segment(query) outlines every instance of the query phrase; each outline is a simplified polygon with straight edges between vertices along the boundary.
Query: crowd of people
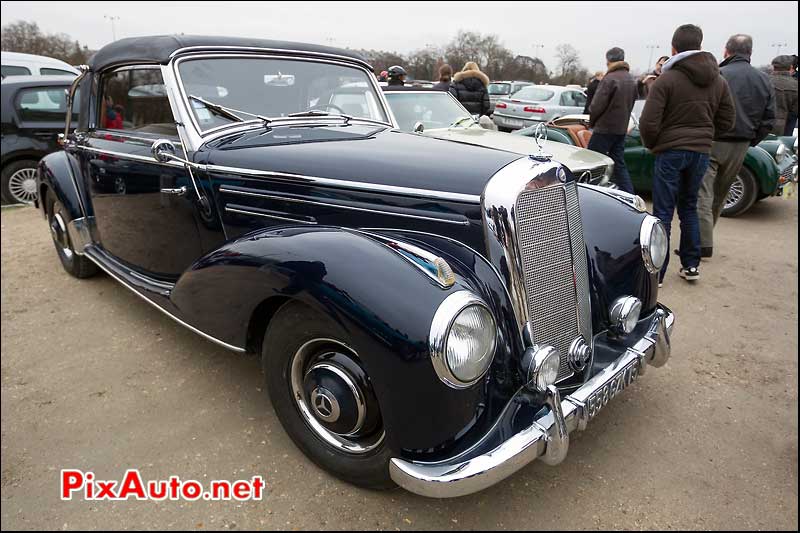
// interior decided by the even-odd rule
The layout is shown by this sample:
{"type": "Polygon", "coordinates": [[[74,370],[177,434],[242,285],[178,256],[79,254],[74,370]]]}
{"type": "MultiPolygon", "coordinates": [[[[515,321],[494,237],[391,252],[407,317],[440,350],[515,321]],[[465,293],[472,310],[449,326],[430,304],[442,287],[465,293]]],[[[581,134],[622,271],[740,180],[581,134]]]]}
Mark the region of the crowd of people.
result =
{"type": "MultiPolygon", "coordinates": [[[[769,134],[790,135],[797,126],[798,106],[797,56],[781,55],[772,59],[772,73],[768,75],[749,64],[754,44],[750,35],[735,34],[726,43],[722,62],[718,63],[714,55],[702,50],[703,32],[697,25],[685,24],[676,29],[671,40],[672,56],[659,56],[652,71],[637,79],[630,72],[624,50],[616,46],[606,52],[607,70],[595,73],[587,85],[585,114],[589,115],[590,138],[588,149],[607,155],[614,161],[613,181],[620,190],[635,193],[624,159],[624,148],[632,110],[637,99],[646,100],[638,125],[642,142],[655,156],[653,179],[653,214],[662,221],[669,237],[676,208],[680,222],[681,236],[675,253],[681,260],[680,276],[689,281],[698,281],[701,258],[713,256],[713,230],[725,204],[725,199],[741,168],[748,147],[757,145],[769,134]]],[[[436,89],[449,91],[472,115],[490,115],[492,111],[488,91],[489,79],[474,62],[467,62],[457,74],[446,64],[440,68],[436,89]]],[[[380,75],[391,86],[405,86],[406,72],[401,66],[394,66],[380,75]]],[[[667,257],[660,274],[659,285],[663,283],[669,261],[667,257]]]]}

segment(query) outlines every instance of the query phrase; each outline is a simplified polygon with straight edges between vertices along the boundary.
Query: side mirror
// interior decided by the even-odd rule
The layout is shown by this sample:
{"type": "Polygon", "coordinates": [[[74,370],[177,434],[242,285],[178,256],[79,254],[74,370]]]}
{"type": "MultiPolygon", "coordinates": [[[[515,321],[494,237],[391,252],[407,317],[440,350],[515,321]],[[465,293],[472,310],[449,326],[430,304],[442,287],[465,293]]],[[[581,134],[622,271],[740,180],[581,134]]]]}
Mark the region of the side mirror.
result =
{"type": "Polygon", "coordinates": [[[415,133],[422,133],[424,130],[424,126],[422,122],[419,121],[414,124],[413,131],[415,133]]]}
{"type": "Polygon", "coordinates": [[[151,151],[154,158],[161,163],[166,163],[173,160],[182,161],[176,155],[175,145],[171,141],[164,139],[160,139],[153,142],[151,147],[151,151]]]}

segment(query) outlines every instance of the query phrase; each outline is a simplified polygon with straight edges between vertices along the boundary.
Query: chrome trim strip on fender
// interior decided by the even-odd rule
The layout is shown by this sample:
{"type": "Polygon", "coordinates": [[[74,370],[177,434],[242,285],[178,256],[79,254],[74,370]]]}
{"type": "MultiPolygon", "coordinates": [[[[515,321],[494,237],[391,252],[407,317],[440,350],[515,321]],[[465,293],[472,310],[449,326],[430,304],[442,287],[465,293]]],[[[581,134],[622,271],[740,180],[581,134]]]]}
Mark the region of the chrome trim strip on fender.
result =
{"type": "Polygon", "coordinates": [[[91,252],[91,248],[88,248],[85,255],[110,276],[148,303],[184,327],[206,339],[230,350],[241,353],[245,352],[245,349],[229,344],[214,337],[198,329],[177,317],[153,301],[149,299],[127,283],[103,263],[103,261],[93,256],[91,252]]]}
{"type": "Polygon", "coordinates": [[[340,204],[329,202],[323,202],[297,198],[289,196],[278,196],[274,195],[233,189],[224,186],[219,188],[219,192],[238,195],[256,197],[267,199],[314,205],[385,215],[424,220],[461,225],[469,225],[469,220],[462,216],[462,220],[452,220],[431,216],[415,215],[378,209],[359,207],[340,204]]]}
{"type": "Polygon", "coordinates": [[[315,221],[298,219],[289,217],[284,217],[277,215],[255,211],[248,209],[240,209],[227,206],[225,208],[226,212],[260,217],[292,222],[309,225],[314,225],[318,223],[315,221]]]}
{"type": "Polygon", "coordinates": [[[455,497],[475,493],[499,482],[539,457],[548,464],[557,464],[567,455],[570,432],[585,429],[595,412],[630,382],[643,372],[647,365],[659,367],[670,357],[670,338],[674,323],[674,314],[664,306],[660,306],[653,315],[651,325],[646,335],[633,348],[625,350],[619,357],[571,394],[561,399],[555,386],[547,390],[545,401],[553,407],[529,426],[486,453],[466,460],[452,458],[435,463],[423,463],[394,458],[390,462],[390,477],[400,486],[411,492],[428,497],[443,498],[455,497]]]}
{"type": "Polygon", "coordinates": [[[315,184],[339,188],[365,191],[379,193],[390,193],[418,198],[445,200],[456,202],[475,204],[480,204],[480,196],[452,192],[413,188],[366,182],[359,182],[304,175],[281,172],[238,168],[211,164],[203,167],[207,172],[215,172],[229,174],[281,179],[309,184],[315,184]]]}

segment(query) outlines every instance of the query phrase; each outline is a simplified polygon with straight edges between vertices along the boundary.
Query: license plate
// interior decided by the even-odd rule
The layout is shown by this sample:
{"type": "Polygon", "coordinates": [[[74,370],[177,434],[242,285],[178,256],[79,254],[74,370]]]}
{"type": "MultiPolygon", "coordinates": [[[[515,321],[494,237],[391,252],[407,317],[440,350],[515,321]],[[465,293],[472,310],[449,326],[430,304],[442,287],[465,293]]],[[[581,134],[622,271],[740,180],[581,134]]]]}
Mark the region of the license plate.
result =
{"type": "Polygon", "coordinates": [[[508,126],[523,126],[523,124],[522,120],[510,119],[505,118],[504,121],[508,126]]]}
{"type": "Polygon", "coordinates": [[[613,378],[589,397],[585,402],[589,421],[613,398],[619,393],[636,380],[639,374],[639,360],[635,359],[622,370],[613,376],[613,378]]]}

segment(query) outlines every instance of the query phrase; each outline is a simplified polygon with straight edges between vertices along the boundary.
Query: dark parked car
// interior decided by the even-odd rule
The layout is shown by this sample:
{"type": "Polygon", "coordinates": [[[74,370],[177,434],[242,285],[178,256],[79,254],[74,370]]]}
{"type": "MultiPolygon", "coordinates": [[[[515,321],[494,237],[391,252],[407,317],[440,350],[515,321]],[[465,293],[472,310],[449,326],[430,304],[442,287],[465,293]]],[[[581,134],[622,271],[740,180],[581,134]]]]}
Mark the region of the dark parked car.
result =
{"type": "Polygon", "coordinates": [[[36,197],[36,168],[39,161],[43,156],[59,149],[58,134],[64,132],[66,109],[66,94],[73,79],[62,76],[10,76],[1,82],[0,112],[2,116],[2,138],[0,152],[2,171],[2,198],[5,203],[33,203],[36,197]]]}
{"type": "Polygon", "coordinates": [[[634,196],[577,183],[571,172],[542,153],[529,156],[398,131],[369,65],[354,52],[313,45],[237,38],[166,36],[118,40],[98,51],[72,87],[81,91],[78,126],[61,151],[43,158],[39,168],[38,203],[49,225],[58,256],[67,272],[82,279],[103,270],[176,321],[221,346],[260,357],[274,411],[295,443],[317,464],[349,482],[368,487],[402,486],[421,495],[445,497],[472,493],[500,481],[534,459],[558,464],[567,454],[570,432],[584,429],[602,407],[650,366],[662,366],[669,356],[674,315],[657,301],[657,273],[668,249],[661,223],[640,209],[634,196]],[[95,175],[102,170],[128,177],[123,191],[95,175]]]}

